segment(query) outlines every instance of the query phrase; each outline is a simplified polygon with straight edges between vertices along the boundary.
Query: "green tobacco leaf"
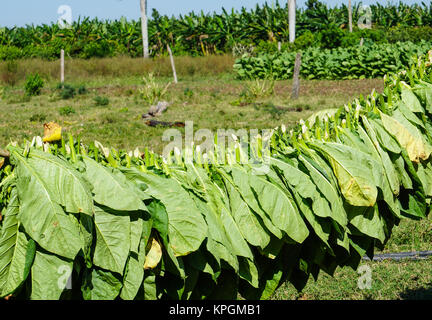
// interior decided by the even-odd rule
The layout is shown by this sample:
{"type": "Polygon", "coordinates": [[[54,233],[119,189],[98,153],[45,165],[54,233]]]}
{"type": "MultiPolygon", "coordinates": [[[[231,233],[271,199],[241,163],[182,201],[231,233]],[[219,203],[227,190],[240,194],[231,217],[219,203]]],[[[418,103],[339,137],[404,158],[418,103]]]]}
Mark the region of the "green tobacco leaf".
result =
{"type": "Polygon", "coordinates": [[[373,128],[366,117],[362,117],[363,123],[365,127],[366,131],[372,142],[379,154],[391,189],[394,195],[398,195],[400,190],[400,183],[396,168],[395,167],[388,153],[384,151],[379,142],[376,134],[373,128]]]}
{"type": "Polygon", "coordinates": [[[214,215],[218,221],[218,227],[221,228],[221,232],[225,234],[226,238],[220,242],[226,244],[225,239],[229,240],[231,251],[234,255],[245,257],[252,259],[253,255],[238,226],[234,220],[229,209],[229,200],[225,191],[216,184],[212,182],[204,169],[191,165],[187,165],[188,170],[187,172],[189,177],[192,181],[196,181],[195,188],[202,194],[206,201],[208,208],[213,211],[214,215]]]}
{"type": "Polygon", "coordinates": [[[139,210],[146,211],[146,208],[143,202],[141,190],[131,184],[119,170],[102,166],[92,159],[84,156],[84,162],[86,166],[85,177],[93,184],[94,201],[101,205],[111,208],[118,211],[137,211],[139,210]]]}
{"type": "Polygon", "coordinates": [[[320,170],[319,170],[306,158],[300,155],[299,159],[303,164],[309,172],[310,177],[318,189],[328,201],[331,207],[331,213],[330,217],[336,221],[342,226],[346,226],[347,222],[346,212],[345,212],[341,198],[338,192],[320,170]]]}
{"type": "Polygon", "coordinates": [[[432,111],[432,85],[429,83],[421,81],[421,83],[416,85],[413,90],[419,97],[420,99],[426,107],[427,110],[430,114],[432,111]]]}
{"type": "Polygon", "coordinates": [[[34,257],[35,251],[34,242],[30,243],[25,234],[19,230],[20,223],[19,222],[17,216],[19,212],[19,204],[16,189],[13,189],[11,195],[8,206],[5,212],[3,213],[4,217],[3,227],[1,231],[0,242],[0,297],[4,297],[15,292],[15,291],[27,278],[34,257]]]}
{"type": "Polygon", "coordinates": [[[12,155],[17,162],[16,170],[17,178],[17,189],[20,200],[20,212],[18,218],[24,227],[28,235],[47,251],[72,260],[74,259],[78,252],[84,245],[80,236],[79,223],[76,217],[71,214],[66,214],[60,204],[56,201],[57,196],[52,193],[45,180],[35,168],[24,158],[17,152],[13,150],[12,155]]]}
{"type": "Polygon", "coordinates": [[[263,223],[268,230],[275,236],[279,239],[283,239],[283,234],[281,230],[275,226],[275,224],[271,221],[271,217],[262,209],[253,191],[250,187],[248,180],[249,180],[248,175],[244,170],[240,170],[237,168],[232,168],[231,171],[232,172],[233,182],[241,195],[242,199],[246,202],[250,209],[255,213],[262,219],[263,223]]]}
{"type": "Polygon", "coordinates": [[[130,247],[130,251],[134,253],[138,254],[139,248],[140,243],[143,231],[143,223],[144,221],[141,212],[137,212],[139,213],[134,213],[130,215],[130,238],[131,242],[130,247]]]}
{"type": "Polygon", "coordinates": [[[195,204],[190,198],[185,190],[175,180],[163,178],[157,175],[141,173],[140,180],[148,185],[146,192],[156,199],[160,200],[164,205],[168,214],[169,232],[169,236],[170,244],[176,256],[181,256],[186,255],[197,250],[207,235],[207,226],[204,219],[195,204]]]}
{"type": "Polygon", "coordinates": [[[251,285],[255,288],[259,288],[259,273],[257,267],[257,266],[253,260],[248,259],[244,258],[240,258],[239,263],[240,261],[239,267],[240,265],[239,272],[239,277],[245,280],[251,285]]]}
{"type": "Polygon", "coordinates": [[[355,149],[335,143],[316,143],[310,144],[315,147],[325,154],[329,161],[339,182],[339,186],[344,197],[351,205],[358,206],[372,207],[376,203],[378,191],[373,180],[371,182],[371,177],[373,177],[373,167],[377,166],[376,162],[366,154],[355,149]]]}
{"type": "Polygon", "coordinates": [[[156,283],[156,275],[150,270],[146,271],[145,272],[145,276],[143,284],[144,290],[144,300],[156,300],[158,299],[156,283]]]}
{"type": "Polygon", "coordinates": [[[425,193],[428,197],[432,197],[432,164],[429,162],[425,163],[420,163],[417,168],[417,174],[422,183],[425,193]]]}
{"type": "Polygon", "coordinates": [[[129,258],[126,268],[126,273],[123,281],[123,285],[120,296],[124,300],[131,300],[135,299],[141,286],[143,282],[144,274],[144,265],[146,258],[146,247],[150,237],[151,231],[151,221],[146,221],[140,220],[142,225],[141,229],[142,231],[140,238],[137,255],[131,252],[129,258]]]}
{"type": "Polygon", "coordinates": [[[210,208],[207,203],[195,196],[191,195],[192,198],[195,202],[200,211],[205,214],[205,220],[208,226],[208,237],[206,246],[208,250],[216,259],[218,264],[220,264],[220,260],[223,260],[233,267],[234,270],[238,270],[238,261],[236,257],[233,252],[234,250],[224,230],[223,224],[218,216],[213,209],[210,208]]]}
{"type": "MultiPolygon", "coordinates": [[[[246,174],[242,174],[243,179],[247,178],[248,184],[254,193],[259,205],[271,220],[271,221],[276,227],[285,232],[292,239],[300,243],[304,241],[308,235],[308,230],[304,222],[288,196],[279,186],[275,185],[261,177],[251,174],[246,174]]],[[[240,171],[237,169],[232,170],[235,177],[240,171]]]]}
{"type": "Polygon", "coordinates": [[[228,191],[230,199],[231,210],[234,219],[236,223],[244,237],[251,245],[259,247],[264,248],[269,244],[270,240],[270,236],[266,230],[261,218],[251,211],[247,204],[241,198],[240,193],[236,190],[234,186],[230,185],[228,191]]]}
{"type": "Polygon", "coordinates": [[[125,277],[123,281],[123,286],[120,295],[121,299],[126,300],[134,300],[138,293],[139,289],[142,284],[144,275],[144,266],[145,254],[143,259],[139,258],[135,255],[131,255],[129,259],[127,264],[126,273],[125,277]]]}
{"type": "Polygon", "coordinates": [[[107,208],[103,209],[96,206],[95,215],[95,224],[96,242],[93,260],[93,263],[97,266],[101,268],[122,274],[130,251],[130,216],[111,211],[107,208]]]}
{"type": "Polygon", "coordinates": [[[421,105],[420,101],[418,99],[412,90],[403,86],[401,92],[402,90],[401,96],[402,100],[409,109],[413,112],[424,113],[425,111],[421,105]]]}
{"type": "Polygon", "coordinates": [[[384,128],[383,124],[380,120],[374,119],[369,119],[369,122],[376,134],[378,140],[379,140],[380,144],[384,149],[389,151],[395,154],[400,154],[401,152],[401,147],[395,138],[384,128]]]}
{"type": "Polygon", "coordinates": [[[48,153],[35,149],[31,149],[27,158],[21,157],[19,148],[12,148],[15,159],[21,164],[25,165],[29,171],[36,172],[38,176],[44,183],[47,190],[49,191],[51,199],[58,204],[65,208],[65,211],[69,213],[84,213],[92,216],[94,211],[93,203],[93,199],[91,191],[91,186],[82,176],[78,171],[67,162],[48,153]]]}
{"type": "Polygon", "coordinates": [[[86,269],[85,282],[82,288],[83,294],[85,300],[114,300],[120,293],[122,287],[122,283],[116,275],[108,271],[97,269],[93,269],[90,271],[86,269]]]}
{"type": "Polygon", "coordinates": [[[404,159],[402,155],[398,155],[400,156],[394,157],[392,159],[401,182],[402,186],[406,189],[413,189],[413,183],[408,173],[405,169],[405,163],[404,159]]]}
{"type": "MultiPolygon", "coordinates": [[[[395,169],[387,153],[380,148],[378,141],[374,142],[365,130],[361,127],[358,127],[358,132],[364,144],[367,148],[368,152],[376,161],[378,165],[373,167],[373,177],[376,185],[382,192],[382,197],[391,209],[395,216],[400,217],[400,210],[395,196],[399,193],[399,185],[395,186],[393,190],[390,180],[398,179],[395,169]],[[393,178],[389,180],[388,175],[393,178]]],[[[367,120],[364,118],[364,125],[367,126],[367,120]]],[[[398,183],[398,181],[393,181],[394,183],[398,183]]]]}
{"type": "Polygon", "coordinates": [[[270,163],[282,171],[284,178],[289,185],[303,198],[312,200],[313,212],[316,215],[323,218],[329,217],[336,221],[342,226],[346,226],[347,220],[340,197],[326,178],[309,163],[305,159],[300,156],[299,159],[303,159],[303,163],[307,169],[311,170],[308,175],[302,171],[286,162],[276,159],[272,159],[270,163]],[[332,210],[330,209],[329,204],[332,204],[332,210]],[[323,197],[327,194],[327,200],[323,197]]]}
{"type": "Polygon", "coordinates": [[[31,269],[32,289],[30,298],[33,300],[59,300],[65,289],[71,289],[71,277],[73,265],[72,261],[38,250],[35,257],[33,265],[31,269]]]}
{"type": "Polygon", "coordinates": [[[379,240],[384,244],[385,238],[385,234],[384,230],[386,227],[385,221],[383,217],[378,210],[378,206],[375,206],[371,208],[365,208],[353,207],[349,210],[346,210],[349,214],[350,223],[359,230],[363,234],[379,240]]]}
{"type": "Polygon", "coordinates": [[[168,215],[164,206],[160,201],[155,199],[151,203],[147,205],[147,207],[152,217],[152,221],[153,228],[157,230],[162,238],[167,241],[168,241],[168,232],[169,226],[168,219],[168,215]]]}

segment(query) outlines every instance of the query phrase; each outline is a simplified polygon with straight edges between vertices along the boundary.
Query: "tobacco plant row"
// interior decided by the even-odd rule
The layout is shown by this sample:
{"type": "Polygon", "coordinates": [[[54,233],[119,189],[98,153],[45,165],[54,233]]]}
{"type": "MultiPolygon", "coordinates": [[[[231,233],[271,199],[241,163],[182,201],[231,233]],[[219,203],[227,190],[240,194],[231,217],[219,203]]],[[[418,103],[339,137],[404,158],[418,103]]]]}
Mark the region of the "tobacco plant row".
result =
{"type": "Polygon", "coordinates": [[[48,143],[37,137],[30,143],[8,145],[1,163],[0,202],[2,218],[0,224],[0,296],[12,299],[235,299],[241,296],[247,299],[269,299],[277,288],[288,280],[299,289],[303,288],[311,275],[316,279],[321,270],[333,275],[337,267],[357,268],[364,254],[372,257],[376,248],[383,248],[401,219],[420,219],[428,216],[432,194],[432,121],[432,53],[415,60],[406,71],[386,77],[384,93],[373,92],[340,108],[322,111],[289,131],[283,126],[274,130],[270,136],[259,135],[249,141],[233,136],[231,147],[222,152],[220,139],[215,137],[214,152],[202,153],[200,148],[191,146],[182,153],[178,150],[163,158],[147,150],[128,152],[107,148],[96,142],[88,146],[71,138],[48,143]]]}

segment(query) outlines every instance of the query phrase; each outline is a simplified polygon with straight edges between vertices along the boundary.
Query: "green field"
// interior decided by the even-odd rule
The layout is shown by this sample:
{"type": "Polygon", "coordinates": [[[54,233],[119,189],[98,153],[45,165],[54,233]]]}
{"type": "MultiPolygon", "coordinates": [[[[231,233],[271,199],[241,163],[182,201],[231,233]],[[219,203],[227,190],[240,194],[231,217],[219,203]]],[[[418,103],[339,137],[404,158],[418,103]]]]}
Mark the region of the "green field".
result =
{"type": "MultiPolygon", "coordinates": [[[[114,70],[116,65],[131,66],[142,63],[135,59],[123,58],[105,60],[106,69],[100,60],[74,60],[68,62],[70,72],[67,78],[67,83],[77,88],[84,85],[88,92],[69,99],[62,99],[55,75],[57,66],[54,62],[22,61],[13,86],[3,83],[0,104],[0,146],[4,147],[11,141],[31,140],[34,135],[43,135],[43,123],[53,121],[61,125],[65,133],[80,134],[84,143],[99,140],[104,145],[128,150],[148,148],[160,153],[166,143],[161,140],[165,128],[150,128],[141,117],[149,108],[140,95],[139,89],[143,87],[142,75],[121,68],[114,70]],[[40,96],[29,98],[24,93],[24,74],[22,70],[33,72],[41,69],[46,83],[40,96]],[[108,98],[108,105],[102,106],[95,101],[97,97],[108,98]]],[[[289,128],[302,118],[306,118],[318,110],[342,106],[360,95],[367,95],[374,89],[380,92],[383,87],[382,79],[334,81],[302,81],[299,100],[291,100],[291,81],[277,81],[273,95],[259,97],[247,103],[239,103],[248,89],[248,82],[236,80],[232,73],[228,71],[229,59],[221,57],[212,62],[219,63],[218,73],[210,74],[211,63],[202,58],[184,60],[190,68],[179,67],[179,84],[169,86],[165,99],[171,103],[168,111],[156,119],[160,121],[193,121],[195,130],[203,128],[215,131],[219,129],[255,129],[273,128],[284,124],[289,128]]],[[[356,287],[360,274],[348,268],[337,270],[334,279],[321,272],[317,283],[311,278],[303,292],[299,293],[288,282],[277,291],[273,299],[422,299],[432,299],[432,267],[430,259],[425,261],[381,262],[365,262],[372,270],[372,288],[363,290],[356,287]]],[[[385,251],[392,252],[419,250],[432,250],[432,219],[421,221],[404,221],[397,227],[385,251]]],[[[155,62],[159,66],[158,81],[165,84],[171,81],[166,60],[155,62]]],[[[152,69],[151,65],[144,68],[142,73],[152,69]]],[[[3,62],[0,71],[6,68],[3,62]]]]}

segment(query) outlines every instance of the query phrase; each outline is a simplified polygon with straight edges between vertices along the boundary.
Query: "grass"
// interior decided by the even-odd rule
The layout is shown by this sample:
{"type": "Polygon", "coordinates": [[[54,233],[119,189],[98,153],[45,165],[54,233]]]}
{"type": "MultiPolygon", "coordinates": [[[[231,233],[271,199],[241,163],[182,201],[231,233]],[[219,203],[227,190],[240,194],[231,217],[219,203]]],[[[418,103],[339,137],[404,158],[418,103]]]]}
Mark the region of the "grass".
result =
{"type": "MultiPolygon", "coordinates": [[[[42,123],[52,121],[59,123],[65,130],[75,135],[82,134],[83,141],[88,143],[97,140],[104,144],[123,149],[131,150],[147,147],[161,153],[165,144],[161,139],[165,128],[149,128],[141,118],[142,114],[147,113],[150,106],[140,97],[139,90],[143,85],[141,77],[122,77],[102,83],[99,76],[86,80],[87,93],[68,99],[61,99],[56,82],[50,81],[42,91],[42,95],[29,99],[25,96],[21,86],[7,87],[0,102],[0,108],[7,111],[0,114],[0,146],[5,146],[11,141],[20,141],[42,134],[42,123]],[[109,98],[109,106],[96,106],[95,100],[98,96],[109,98]],[[65,112],[59,113],[59,109],[68,107],[76,113],[65,112]]],[[[233,101],[238,100],[245,87],[245,83],[237,80],[230,74],[223,77],[215,76],[185,78],[177,85],[172,84],[168,89],[165,99],[171,103],[167,111],[156,120],[173,122],[190,120],[194,122],[194,130],[205,128],[216,132],[217,129],[271,129],[284,124],[291,127],[298,120],[309,116],[318,109],[341,106],[360,94],[367,94],[374,88],[381,89],[382,80],[324,81],[303,81],[301,95],[295,102],[290,99],[291,85],[289,81],[276,82],[274,95],[257,100],[250,104],[241,106],[233,105],[233,101]]],[[[68,83],[77,88],[84,81],[78,77],[68,83]]],[[[164,83],[170,82],[169,78],[161,78],[164,83]]]]}
{"type": "Polygon", "coordinates": [[[333,278],[321,272],[316,283],[313,279],[310,279],[306,287],[302,292],[298,293],[294,287],[289,283],[285,283],[275,294],[272,299],[275,300],[411,300],[432,299],[432,259],[427,259],[418,261],[410,261],[406,260],[398,262],[391,261],[373,262],[366,262],[362,264],[370,268],[371,272],[371,284],[370,288],[360,289],[358,283],[363,281],[364,273],[360,274],[350,268],[337,269],[333,278]]]}
{"type": "MultiPolygon", "coordinates": [[[[66,99],[62,99],[57,80],[59,63],[42,61],[18,61],[16,70],[10,67],[0,86],[0,148],[12,141],[21,141],[43,133],[43,123],[53,121],[59,123],[66,133],[81,134],[84,144],[96,140],[107,146],[129,150],[149,148],[160,153],[167,142],[162,142],[162,135],[166,129],[149,127],[141,117],[149,108],[138,92],[144,84],[141,77],[152,70],[161,84],[169,83],[171,68],[167,60],[148,61],[144,63],[142,59],[116,58],[95,60],[70,60],[67,64],[67,82],[74,88],[87,88],[66,99]],[[40,96],[26,97],[24,90],[25,72],[42,74],[47,82],[40,96]],[[14,86],[9,86],[4,82],[11,73],[16,77],[14,86]]],[[[219,129],[270,129],[284,124],[289,127],[302,118],[307,118],[318,110],[342,106],[361,94],[366,95],[374,89],[382,91],[383,83],[382,79],[339,81],[301,81],[300,99],[291,101],[291,81],[279,81],[275,83],[274,94],[257,98],[249,103],[240,103],[248,87],[246,82],[239,81],[229,72],[232,67],[232,58],[224,56],[206,58],[176,58],[180,83],[169,86],[165,99],[171,103],[167,111],[156,120],[173,122],[190,120],[194,122],[194,130],[206,128],[215,132],[219,129]]],[[[360,275],[354,270],[347,268],[337,270],[334,278],[321,273],[317,282],[312,279],[300,294],[288,283],[282,286],[272,299],[391,299],[432,298],[432,260],[425,261],[383,262],[365,262],[372,270],[372,288],[368,290],[358,290],[357,283],[360,275]]],[[[394,233],[384,252],[395,252],[421,250],[432,250],[432,219],[420,221],[404,220],[394,233]]],[[[4,63],[0,63],[0,76],[6,67],[4,63]]]]}
{"type": "MultiPolygon", "coordinates": [[[[367,266],[371,269],[371,289],[360,289],[358,285],[359,280],[364,274],[350,268],[338,268],[335,273],[334,278],[323,272],[321,272],[316,282],[311,276],[306,287],[302,292],[298,292],[290,283],[286,283],[277,290],[272,299],[277,300],[410,300],[432,299],[432,257],[426,260],[412,261],[408,260],[398,261],[384,261],[380,262],[364,261],[360,267],[367,266]]],[[[421,221],[403,220],[399,226],[394,228],[392,236],[382,253],[395,252],[424,251],[432,250],[432,214],[426,219],[421,221]]]]}
{"type": "MultiPolygon", "coordinates": [[[[113,78],[138,77],[152,72],[159,77],[167,77],[172,76],[172,71],[170,62],[168,57],[145,60],[141,58],[120,57],[93,59],[66,59],[65,64],[65,71],[66,81],[72,81],[75,79],[85,80],[98,78],[105,83],[113,78]]],[[[0,81],[12,84],[19,84],[23,82],[28,74],[38,73],[46,79],[51,81],[60,78],[60,61],[48,61],[40,59],[29,59],[9,62],[4,62],[0,61],[0,81]]],[[[204,76],[225,74],[232,71],[234,59],[231,55],[219,55],[218,56],[198,57],[176,57],[175,60],[177,72],[180,80],[184,77],[204,76]]]]}

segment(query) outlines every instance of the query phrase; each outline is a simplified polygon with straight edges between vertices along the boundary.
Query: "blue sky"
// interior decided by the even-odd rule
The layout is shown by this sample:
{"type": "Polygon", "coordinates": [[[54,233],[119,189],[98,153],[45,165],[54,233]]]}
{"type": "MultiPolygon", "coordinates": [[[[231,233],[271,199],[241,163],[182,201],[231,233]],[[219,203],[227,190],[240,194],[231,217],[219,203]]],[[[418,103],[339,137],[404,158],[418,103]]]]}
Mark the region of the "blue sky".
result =
{"type": "MultiPolygon", "coordinates": [[[[80,16],[84,16],[97,17],[103,19],[118,19],[123,16],[133,20],[139,18],[139,0],[37,0],[20,0],[8,1],[2,0],[0,11],[0,26],[6,26],[10,27],[15,25],[22,26],[26,24],[33,24],[49,23],[53,21],[57,21],[60,15],[57,12],[60,5],[69,5],[72,10],[72,17],[74,21],[80,16]]],[[[258,4],[263,4],[266,0],[148,0],[149,12],[155,7],[161,14],[175,15],[184,14],[193,10],[198,11],[203,10],[206,12],[220,11],[223,6],[227,9],[244,7],[251,8],[258,4]]],[[[331,0],[323,0],[332,7],[342,2],[341,1],[331,0]]],[[[403,0],[404,3],[421,3],[421,0],[403,0]]],[[[378,0],[363,0],[364,4],[376,3],[378,0]]],[[[302,5],[307,1],[303,0],[297,0],[298,5],[302,5]]],[[[268,0],[269,4],[273,0],[268,0]]],[[[282,0],[281,3],[287,0],[282,0]]]]}

